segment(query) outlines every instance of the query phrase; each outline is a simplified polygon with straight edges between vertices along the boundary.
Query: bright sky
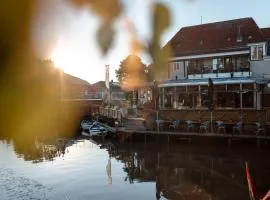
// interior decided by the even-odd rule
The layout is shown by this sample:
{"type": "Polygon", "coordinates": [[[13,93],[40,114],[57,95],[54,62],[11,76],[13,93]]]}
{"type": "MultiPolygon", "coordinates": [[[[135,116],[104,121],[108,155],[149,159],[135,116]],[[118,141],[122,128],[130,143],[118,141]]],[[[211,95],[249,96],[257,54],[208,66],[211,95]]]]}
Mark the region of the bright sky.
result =
{"type": "MultiPolygon", "coordinates": [[[[68,73],[93,83],[105,79],[105,64],[110,64],[110,79],[116,80],[114,71],[118,68],[120,63],[129,53],[129,49],[128,42],[129,38],[127,30],[125,28],[124,18],[128,17],[134,24],[139,40],[145,42],[150,40],[151,32],[150,4],[155,0],[121,0],[124,7],[124,14],[115,22],[116,36],[112,48],[106,57],[102,57],[96,38],[96,31],[99,25],[99,20],[88,10],[83,10],[76,8],[72,8],[65,2],[68,0],[46,0],[48,1],[39,0],[44,4],[42,12],[34,23],[34,38],[39,41],[37,50],[41,56],[54,59],[57,65],[62,68],[68,73]]],[[[171,11],[172,17],[172,23],[170,27],[163,36],[162,40],[162,44],[166,43],[181,27],[200,24],[202,16],[202,22],[206,23],[233,19],[247,17],[252,17],[257,23],[259,27],[270,27],[270,17],[269,8],[270,4],[269,0],[205,0],[159,0],[166,4],[171,11]]],[[[141,56],[144,63],[149,64],[151,61],[147,54],[142,54],[141,56]]]]}

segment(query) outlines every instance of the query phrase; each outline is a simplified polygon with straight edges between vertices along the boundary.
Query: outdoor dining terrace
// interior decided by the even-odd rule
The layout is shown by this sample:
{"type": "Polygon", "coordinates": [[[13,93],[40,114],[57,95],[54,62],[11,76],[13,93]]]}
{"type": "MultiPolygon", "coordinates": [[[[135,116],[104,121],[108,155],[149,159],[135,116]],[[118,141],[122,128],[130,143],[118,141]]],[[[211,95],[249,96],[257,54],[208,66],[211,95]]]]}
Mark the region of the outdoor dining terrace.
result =
{"type": "Polygon", "coordinates": [[[248,135],[267,136],[267,127],[266,125],[259,122],[249,122],[244,123],[243,121],[239,121],[235,123],[231,122],[224,122],[219,120],[217,121],[212,121],[212,122],[208,120],[206,121],[178,120],[173,120],[173,121],[158,119],[160,120],[156,120],[155,129],[155,130],[160,132],[164,131],[171,132],[196,133],[206,134],[209,133],[217,134],[240,135],[248,135]]]}
{"type": "Polygon", "coordinates": [[[195,132],[199,133],[236,134],[259,135],[267,135],[270,127],[269,118],[269,111],[263,110],[215,110],[211,113],[210,111],[206,110],[158,110],[158,121],[157,118],[157,111],[153,111],[146,116],[145,115],[146,121],[152,120],[152,127],[146,125],[146,129],[150,130],[176,132],[195,132]],[[150,115],[152,117],[150,120],[150,115]]]}

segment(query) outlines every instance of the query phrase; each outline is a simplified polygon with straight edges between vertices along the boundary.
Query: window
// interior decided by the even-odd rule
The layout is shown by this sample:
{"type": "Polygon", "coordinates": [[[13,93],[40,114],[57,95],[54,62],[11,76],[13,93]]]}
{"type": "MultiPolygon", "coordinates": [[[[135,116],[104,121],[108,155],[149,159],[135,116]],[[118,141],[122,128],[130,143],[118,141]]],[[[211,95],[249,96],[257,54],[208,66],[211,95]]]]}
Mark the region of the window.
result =
{"type": "Polygon", "coordinates": [[[253,45],[255,46],[251,46],[251,60],[259,60],[263,59],[263,45],[253,45]]]}
{"type": "Polygon", "coordinates": [[[217,70],[222,70],[218,72],[222,72],[222,71],[224,68],[224,59],[222,58],[215,58],[212,60],[213,70],[215,72],[217,72],[217,70]]]}
{"type": "Polygon", "coordinates": [[[218,62],[219,61],[215,58],[214,60],[213,58],[213,70],[217,70],[218,62]]]}

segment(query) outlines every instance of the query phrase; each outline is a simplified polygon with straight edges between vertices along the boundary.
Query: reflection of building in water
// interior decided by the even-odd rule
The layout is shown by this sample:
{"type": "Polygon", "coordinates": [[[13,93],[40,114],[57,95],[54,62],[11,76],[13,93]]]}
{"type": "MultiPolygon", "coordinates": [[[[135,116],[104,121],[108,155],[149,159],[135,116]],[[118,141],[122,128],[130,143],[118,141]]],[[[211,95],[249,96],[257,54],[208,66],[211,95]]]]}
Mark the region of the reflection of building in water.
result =
{"type": "Polygon", "coordinates": [[[64,156],[67,147],[73,144],[73,140],[61,139],[57,139],[53,138],[52,140],[48,141],[42,141],[37,139],[37,138],[32,137],[30,138],[13,138],[14,149],[15,151],[18,155],[22,155],[25,160],[30,161],[37,162],[41,162],[47,160],[53,160],[55,157],[64,156]]]}
{"type": "MultiPolygon", "coordinates": [[[[154,149],[148,151],[142,146],[132,144],[133,148],[125,144],[119,144],[112,151],[112,147],[108,149],[110,155],[116,159],[121,160],[124,164],[124,170],[128,176],[124,179],[130,183],[137,182],[156,182],[156,194],[157,200],[163,197],[170,199],[248,199],[248,192],[246,184],[244,166],[244,159],[237,157],[233,157],[226,155],[218,156],[211,152],[202,153],[195,149],[186,151],[184,148],[175,152],[161,151],[161,146],[158,147],[159,153],[154,149]]],[[[256,177],[257,182],[261,183],[257,187],[259,188],[260,192],[264,194],[267,190],[267,183],[265,178],[260,171],[260,177],[256,177]]],[[[258,162],[253,160],[253,165],[257,165],[259,171],[262,166],[258,166],[258,162]]],[[[256,156],[248,155],[248,159],[255,159],[256,156]]],[[[269,178],[270,174],[264,174],[269,178]]]]}
{"type": "Polygon", "coordinates": [[[108,180],[108,184],[112,184],[112,180],[111,167],[111,157],[109,157],[108,162],[106,168],[108,180]]]}

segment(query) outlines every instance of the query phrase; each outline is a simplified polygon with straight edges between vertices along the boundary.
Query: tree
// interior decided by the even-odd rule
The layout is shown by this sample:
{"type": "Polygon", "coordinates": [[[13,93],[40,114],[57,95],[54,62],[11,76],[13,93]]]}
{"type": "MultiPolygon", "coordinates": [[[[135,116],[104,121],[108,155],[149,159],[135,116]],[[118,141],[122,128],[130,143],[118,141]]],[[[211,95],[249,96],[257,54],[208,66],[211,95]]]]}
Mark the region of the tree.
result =
{"type": "Polygon", "coordinates": [[[150,80],[150,75],[151,71],[150,68],[145,65],[138,56],[134,55],[128,55],[120,64],[119,69],[116,70],[116,76],[119,82],[122,84],[123,88],[130,90],[134,89],[142,85],[150,80]]]}

